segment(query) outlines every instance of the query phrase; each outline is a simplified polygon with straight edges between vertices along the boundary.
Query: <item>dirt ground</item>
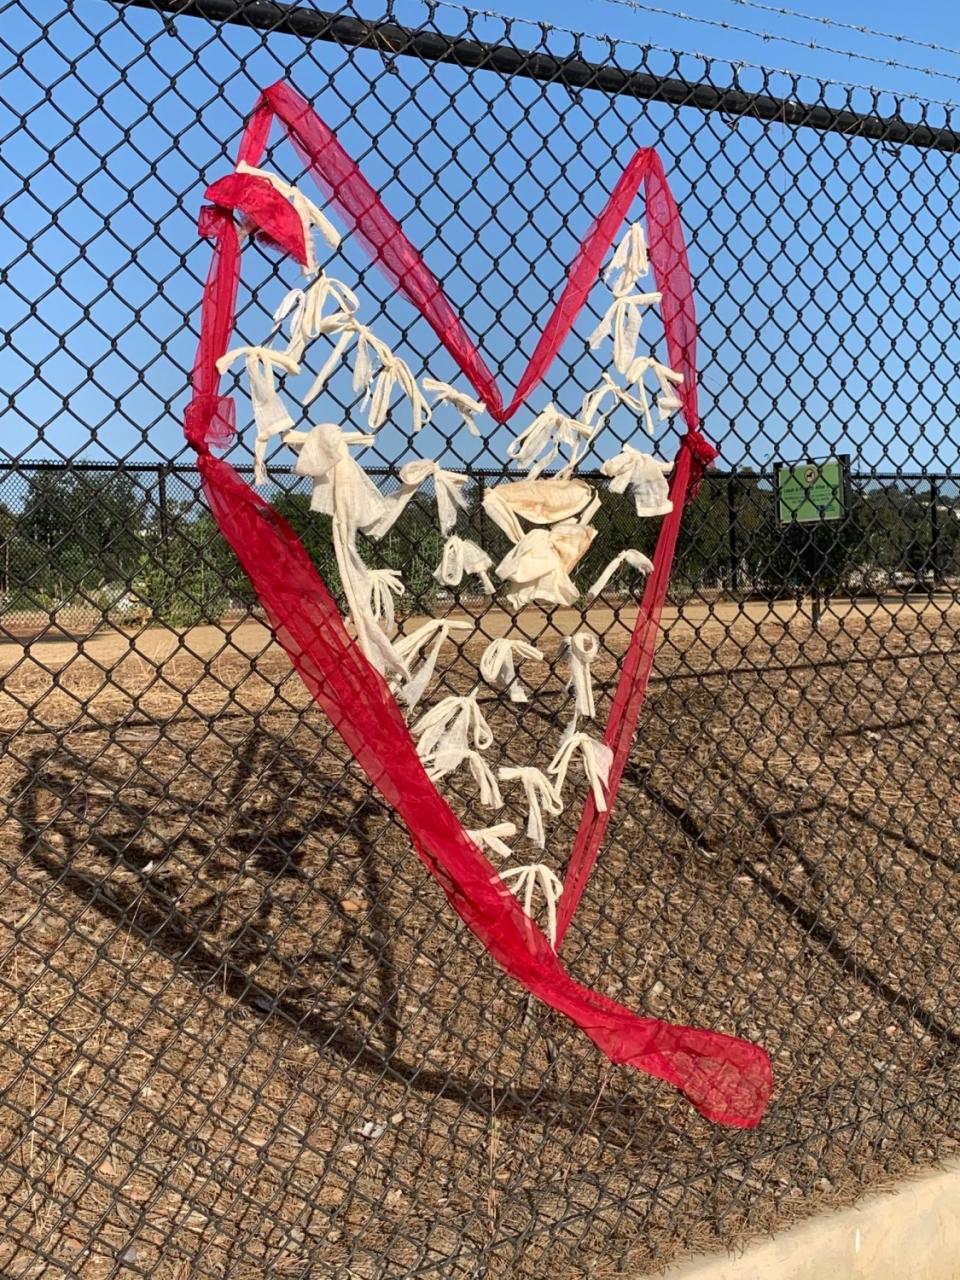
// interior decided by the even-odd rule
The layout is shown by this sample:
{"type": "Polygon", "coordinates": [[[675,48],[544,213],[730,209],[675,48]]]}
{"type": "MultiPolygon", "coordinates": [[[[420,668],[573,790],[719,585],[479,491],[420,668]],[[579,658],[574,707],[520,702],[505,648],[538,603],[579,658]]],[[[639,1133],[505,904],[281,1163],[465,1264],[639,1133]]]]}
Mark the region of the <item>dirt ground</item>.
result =
{"type": "MultiPolygon", "coordinates": [[[[854,1196],[951,1152],[960,1133],[960,740],[957,723],[960,606],[944,599],[834,604],[817,633],[795,605],[691,604],[669,610],[651,689],[604,851],[563,949],[573,975],[644,1012],[759,1040],[774,1060],[775,1097],[760,1129],[747,1133],[709,1125],[666,1085],[608,1064],[573,1027],[528,1005],[462,927],[260,624],[0,645],[3,780],[8,798],[0,857],[0,1275],[49,1279],[149,1275],[157,1280],[424,1277],[636,1277],[690,1249],[733,1243],[854,1196]]],[[[546,661],[523,669],[534,696],[520,709],[492,695],[483,708],[517,763],[551,752],[568,713],[563,677],[550,663],[579,616],[529,614],[519,624],[544,649],[546,661]]],[[[589,615],[604,644],[595,669],[602,722],[636,607],[628,604],[589,615]]],[[[442,683],[469,688],[486,638],[506,629],[506,615],[489,613],[442,683]]],[[[546,858],[560,870],[578,815],[583,788],[551,830],[546,858]]],[[[482,823],[469,786],[444,790],[472,826],[482,823]]]]}

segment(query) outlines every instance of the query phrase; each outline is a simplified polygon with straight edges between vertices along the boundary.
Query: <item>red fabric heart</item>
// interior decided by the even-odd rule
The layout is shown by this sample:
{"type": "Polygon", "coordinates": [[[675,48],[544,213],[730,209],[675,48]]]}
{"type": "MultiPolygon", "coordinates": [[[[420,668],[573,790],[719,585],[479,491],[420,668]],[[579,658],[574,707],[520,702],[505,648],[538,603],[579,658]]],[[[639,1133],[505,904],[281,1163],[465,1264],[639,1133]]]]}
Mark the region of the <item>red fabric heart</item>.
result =
{"type": "MultiPolygon", "coordinates": [[[[426,774],[394,697],[346,630],[338,610],[293,531],[228,465],[210,453],[228,419],[215,366],[232,334],[239,265],[239,244],[235,223],[226,207],[206,211],[200,226],[216,243],[204,298],[201,336],[186,423],[212,512],[254,586],[277,635],[309,688],[379,791],[407,824],[416,850],[462,918],[500,964],[535,995],[570,1018],[615,1062],[632,1065],[675,1084],[709,1119],[750,1128],[760,1122],[772,1085],[769,1059],[760,1047],[721,1033],[644,1018],[574,982],[544,936],[463,829],[426,774]]],[[[668,262],[677,265],[679,281],[664,312],[671,363],[687,375],[684,410],[691,429],[680,452],[673,482],[674,512],[664,520],[656,555],[657,570],[649,580],[605,737],[615,750],[609,800],[611,805],[633,735],[649,669],[684,500],[710,450],[696,431],[694,308],[679,221],[658,158],[639,151],[585,241],[560,301],[537,347],[551,360],[583,302],[642,176],[647,175],[648,222],[661,291],[668,262]]],[[[485,377],[502,405],[485,365],[420,257],[326,127],[294,91],[281,84],[265,92],[248,126],[239,158],[255,166],[263,152],[273,112],[281,113],[293,140],[342,210],[347,209],[366,245],[399,284],[434,325],[480,393],[485,377]]],[[[588,803],[560,901],[565,929],[584,886],[609,815],[592,814],[588,803]]],[[[535,355],[509,408],[499,414],[507,418],[539,378],[535,355]]]]}

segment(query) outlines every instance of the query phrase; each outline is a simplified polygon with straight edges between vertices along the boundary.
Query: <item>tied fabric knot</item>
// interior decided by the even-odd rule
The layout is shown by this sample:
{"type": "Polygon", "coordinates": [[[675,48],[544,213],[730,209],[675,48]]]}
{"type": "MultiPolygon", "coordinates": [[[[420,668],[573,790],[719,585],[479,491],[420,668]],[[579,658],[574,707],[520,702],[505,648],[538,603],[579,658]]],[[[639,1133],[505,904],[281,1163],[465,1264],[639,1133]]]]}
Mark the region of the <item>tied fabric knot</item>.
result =
{"type": "Polygon", "coordinates": [[[624,563],[628,564],[643,575],[647,575],[653,571],[654,565],[641,551],[630,548],[621,552],[609,562],[598,578],[589,588],[587,592],[588,598],[592,599],[601,593],[609,581],[624,563]]]}
{"type": "Polygon", "coordinates": [[[604,271],[603,280],[617,297],[628,295],[635,289],[641,277],[646,276],[650,268],[645,235],[641,223],[633,223],[620,241],[610,262],[604,271]]]}
{"type": "Polygon", "coordinates": [[[466,764],[469,768],[479,789],[480,794],[479,803],[485,807],[502,808],[503,801],[496,779],[483,757],[475,749],[448,746],[438,748],[425,764],[428,777],[434,781],[441,779],[466,764]]]}
{"type": "Polygon", "coordinates": [[[400,688],[399,696],[411,712],[416,708],[434,673],[441,648],[455,630],[466,632],[472,631],[472,623],[441,619],[433,619],[423,624],[413,632],[397,639],[394,644],[395,650],[405,662],[410,662],[426,648],[426,654],[418,670],[400,688]]]}
{"type": "Polygon", "coordinates": [[[503,822],[485,828],[470,830],[466,833],[480,848],[497,854],[503,858],[513,857],[513,850],[504,842],[517,834],[517,828],[513,822],[503,822]]]}
{"type": "Polygon", "coordinates": [[[395,611],[394,596],[398,597],[404,594],[405,588],[399,571],[385,568],[367,570],[367,580],[370,593],[370,612],[375,621],[383,624],[383,628],[389,636],[395,629],[395,611]]]}
{"type": "Polygon", "coordinates": [[[563,884],[553,871],[545,863],[535,863],[509,869],[500,873],[500,877],[510,888],[521,901],[528,919],[533,922],[533,897],[538,883],[543,894],[547,910],[547,926],[545,932],[552,949],[556,950],[557,924],[557,905],[563,891],[563,884]]]}
{"type": "Polygon", "coordinates": [[[485,411],[486,407],[484,403],[455,388],[450,384],[427,377],[421,380],[423,389],[434,396],[434,406],[446,403],[458,411],[470,435],[480,437],[480,432],[475,421],[476,416],[485,411]]]}
{"type": "Polygon", "coordinates": [[[317,325],[318,332],[329,336],[339,334],[335,346],[304,398],[304,405],[309,404],[322,391],[333,372],[346,354],[351,343],[356,342],[351,386],[356,394],[363,394],[361,408],[368,410],[368,425],[373,430],[379,429],[387,419],[394,390],[398,385],[411,403],[412,429],[415,434],[430,420],[431,412],[407,363],[395,355],[391,348],[351,314],[339,311],[321,319],[317,325]]]}
{"type": "Polygon", "coordinates": [[[477,690],[467,695],[452,695],[445,698],[424,714],[411,731],[419,736],[417,746],[418,752],[422,760],[434,755],[438,749],[446,749],[450,747],[470,747],[471,736],[474,750],[483,751],[493,744],[493,733],[477,702],[477,690]]]}
{"type": "Polygon", "coordinates": [[[526,703],[528,699],[525,690],[516,675],[515,662],[525,659],[542,660],[543,656],[542,652],[527,642],[505,638],[498,638],[489,643],[481,657],[479,667],[481,675],[491,684],[508,692],[511,702],[516,703],[526,703]]]}
{"type": "Polygon", "coordinates": [[[264,179],[276,190],[291,201],[294,209],[301,221],[305,251],[304,274],[314,276],[319,268],[312,233],[315,227],[333,250],[341,244],[341,235],[315,204],[295,186],[287,183],[271,172],[251,166],[241,160],[236,167],[237,172],[264,179]]]}
{"type": "Polygon", "coordinates": [[[440,563],[434,571],[433,576],[441,584],[448,587],[456,587],[461,584],[465,575],[475,575],[479,577],[483,594],[493,595],[495,588],[489,572],[493,567],[493,560],[479,545],[468,539],[463,539],[455,535],[448,538],[443,549],[440,563]]]}
{"type": "Polygon", "coordinates": [[[257,432],[255,444],[255,484],[262,485],[266,482],[266,446],[272,437],[293,427],[294,421],[281,400],[275,383],[275,372],[277,367],[285,373],[296,375],[301,370],[298,361],[290,354],[265,346],[245,346],[230,350],[216,361],[217,371],[222,375],[239,359],[244,359],[257,432]]]}
{"type": "Polygon", "coordinates": [[[536,528],[526,533],[497,566],[496,573],[512,585],[506,599],[511,608],[518,609],[535,600],[553,604],[572,605],[579,598],[579,592],[570,575],[591,544],[597,532],[591,525],[578,522],[565,522],[549,528],[536,528]]]}
{"type": "Polygon", "coordinates": [[[652,356],[639,356],[632,361],[625,375],[628,384],[636,386],[648,434],[654,434],[654,427],[649,401],[643,379],[647,372],[652,371],[656,377],[659,393],[656,401],[659,421],[663,423],[673,414],[682,408],[682,401],[675,390],[683,384],[683,375],[675,371],[652,356]]]}
{"type": "Polygon", "coordinates": [[[321,334],[329,331],[334,321],[353,314],[359,309],[359,302],[355,294],[343,283],[322,273],[305,289],[292,289],[284,296],[273,315],[274,327],[271,333],[271,338],[280,332],[284,320],[290,317],[287,353],[300,362],[308,345],[321,334]],[[324,307],[330,298],[336,303],[336,310],[328,316],[324,316],[324,307]]]}
{"type": "Polygon", "coordinates": [[[526,831],[527,837],[543,850],[545,846],[544,812],[552,816],[559,816],[563,811],[563,802],[559,791],[540,769],[530,766],[518,767],[502,767],[497,771],[500,781],[520,781],[523,787],[528,808],[528,817],[526,831]]]}
{"type": "Polygon", "coordinates": [[[519,434],[507,448],[507,454],[519,467],[528,469],[529,479],[534,480],[560,455],[561,445],[570,450],[568,461],[558,473],[560,477],[566,477],[585,454],[594,433],[589,425],[561,413],[552,402],[533,420],[526,430],[519,434]]]}
{"type": "Polygon", "coordinates": [[[379,538],[386,534],[407,506],[415,493],[427,479],[433,478],[439,525],[442,534],[446,537],[452,534],[457,519],[457,509],[468,510],[468,503],[463,492],[469,482],[467,475],[446,470],[433,460],[419,459],[404,465],[399,470],[400,487],[395,493],[385,497],[387,509],[383,519],[372,532],[372,536],[379,538]]]}
{"type": "Polygon", "coordinates": [[[592,719],[596,713],[590,666],[598,652],[599,646],[597,638],[592,632],[581,631],[567,638],[566,642],[570,651],[571,677],[568,687],[573,689],[575,705],[575,715],[582,715],[592,719]]]}
{"type": "Polygon", "coordinates": [[[602,463],[600,472],[611,479],[609,490],[614,493],[623,493],[630,489],[634,497],[637,515],[641,517],[655,517],[669,514],[673,508],[666,477],[673,469],[673,462],[665,463],[626,444],[620,453],[602,463]]]}
{"type": "Polygon", "coordinates": [[[592,738],[584,732],[572,734],[564,741],[548,766],[547,772],[556,776],[556,790],[561,793],[575,752],[580,750],[585,776],[592,790],[595,803],[598,810],[605,813],[607,806],[605,792],[614,755],[609,746],[592,738]]]}
{"type": "Polygon", "coordinates": [[[690,452],[692,460],[691,473],[686,498],[687,503],[693,502],[697,496],[704,471],[720,456],[718,450],[708,442],[698,429],[690,427],[682,440],[683,446],[690,452]]]}
{"type": "Polygon", "coordinates": [[[642,416],[649,432],[652,430],[649,408],[645,398],[639,398],[617,384],[608,372],[604,372],[600,384],[592,391],[585,395],[581,409],[581,418],[585,424],[591,427],[591,440],[605,426],[612,413],[619,403],[630,409],[638,416],[642,416]],[[603,401],[609,396],[613,396],[613,402],[607,410],[602,409],[603,401]],[[594,426],[594,419],[599,413],[599,418],[594,426]]]}
{"type": "Polygon", "coordinates": [[[615,296],[599,324],[590,336],[589,347],[595,351],[612,332],[613,340],[614,365],[619,373],[626,374],[635,358],[641,330],[644,309],[660,303],[663,296],[659,291],[615,296]]]}

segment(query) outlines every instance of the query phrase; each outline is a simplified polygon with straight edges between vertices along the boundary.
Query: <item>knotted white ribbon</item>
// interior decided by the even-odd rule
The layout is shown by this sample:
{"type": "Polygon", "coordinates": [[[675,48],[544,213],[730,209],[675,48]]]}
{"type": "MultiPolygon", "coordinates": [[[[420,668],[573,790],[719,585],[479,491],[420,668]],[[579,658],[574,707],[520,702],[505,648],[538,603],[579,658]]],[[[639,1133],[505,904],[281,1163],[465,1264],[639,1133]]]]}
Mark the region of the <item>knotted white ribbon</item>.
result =
{"type": "Polygon", "coordinates": [[[651,456],[626,445],[618,455],[603,462],[600,471],[611,479],[609,490],[614,493],[625,493],[628,488],[633,492],[637,515],[641,517],[654,517],[668,514],[673,509],[665,476],[672,471],[673,463],[660,461],[651,456]]]}
{"type": "Polygon", "coordinates": [[[410,401],[412,417],[412,432],[417,433],[431,419],[431,411],[409,366],[400,358],[391,353],[386,357],[381,354],[381,366],[372,395],[369,399],[368,425],[376,431],[386,421],[394,388],[398,386],[410,401]]]}
{"type": "Polygon", "coordinates": [[[489,683],[508,692],[511,702],[516,703],[526,703],[528,699],[525,690],[516,675],[514,653],[519,661],[525,659],[542,660],[543,656],[542,652],[527,642],[506,638],[498,638],[489,643],[481,657],[479,665],[480,673],[489,683]]]}
{"type": "Polygon", "coordinates": [[[557,474],[562,477],[569,474],[585,454],[593,434],[592,428],[579,420],[561,414],[552,401],[508,447],[507,454],[520,467],[527,468],[531,480],[536,479],[554,459],[559,458],[561,446],[566,446],[570,451],[569,460],[557,474]]]}
{"type": "Polygon", "coordinates": [[[313,276],[317,271],[318,265],[312,232],[314,227],[318,230],[331,248],[338,248],[341,241],[340,234],[315,204],[296,187],[285,182],[273,173],[252,166],[241,160],[236,167],[237,172],[265,179],[276,190],[291,201],[302,225],[306,259],[303,269],[305,274],[313,276]]]}
{"type": "Polygon", "coordinates": [[[439,750],[469,748],[472,740],[473,748],[480,751],[488,749],[493,741],[493,733],[477,702],[477,690],[467,695],[450,695],[426,712],[412,728],[413,734],[418,735],[417,750],[422,760],[431,757],[439,750]]]}
{"type": "Polygon", "coordinates": [[[637,397],[615,383],[608,372],[603,373],[601,383],[584,397],[581,410],[581,419],[592,428],[592,439],[605,426],[611,414],[619,403],[626,406],[639,416],[643,416],[645,425],[652,421],[648,402],[645,397],[637,397]],[[609,396],[613,396],[613,403],[604,411],[602,407],[604,399],[609,396]],[[594,419],[599,413],[599,419],[594,426],[594,419]]]}
{"type": "Polygon", "coordinates": [[[611,578],[625,562],[642,574],[646,575],[653,572],[654,565],[644,554],[635,549],[626,549],[611,560],[598,578],[589,588],[587,592],[588,597],[592,599],[601,593],[611,578]]]}
{"type": "Polygon", "coordinates": [[[506,597],[511,608],[518,609],[535,600],[571,606],[578,599],[579,591],[569,575],[589,547],[597,531],[590,525],[577,522],[565,522],[549,528],[536,528],[527,532],[502,560],[496,569],[497,575],[510,583],[512,589],[506,597]]]}
{"type": "Polygon", "coordinates": [[[434,406],[444,403],[448,404],[459,412],[468,431],[474,436],[479,437],[480,433],[474,418],[485,410],[485,404],[458,390],[449,384],[430,378],[423,378],[422,383],[423,390],[434,395],[434,406]]]}
{"type": "Polygon", "coordinates": [[[604,272],[603,280],[617,297],[629,294],[636,286],[640,279],[649,272],[649,264],[646,240],[642,225],[634,222],[620,241],[613,257],[604,272]]]}
{"type": "Polygon", "coordinates": [[[568,688],[573,688],[576,714],[591,718],[595,718],[595,705],[590,666],[597,654],[599,647],[597,638],[592,632],[581,631],[568,637],[566,641],[570,651],[571,679],[568,688]]]}
{"type": "Polygon", "coordinates": [[[513,850],[503,841],[515,836],[517,832],[516,826],[511,822],[504,822],[480,829],[468,830],[466,834],[481,848],[495,853],[504,858],[513,857],[513,850]]]}
{"type": "Polygon", "coordinates": [[[486,807],[501,808],[503,803],[501,794],[495,778],[489,767],[477,751],[469,748],[463,749],[452,747],[440,747],[425,764],[428,776],[433,780],[438,780],[455,771],[464,763],[468,765],[480,790],[480,803],[486,807]]]}
{"type": "Polygon", "coordinates": [[[618,372],[625,375],[636,356],[636,350],[642,325],[643,309],[659,303],[662,297],[660,291],[615,296],[596,329],[590,336],[589,343],[591,349],[597,349],[613,333],[614,365],[618,372]]]}
{"type": "Polygon", "coordinates": [[[495,588],[489,573],[493,566],[492,559],[479,545],[468,539],[462,539],[455,535],[448,538],[444,546],[440,563],[434,571],[433,576],[441,584],[448,587],[460,586],[464,576],[474,574],[479,577],[482,591],[488,595],[493,595],[495,588]]]}
{"type": "Polygon", "coordinates": [[[422,625],[413,632],[394,641],[394,648],[404,661],[410,662],[429,645],[421,666],[400,688],[399,696],[412,712],[423,695],[434,673],[441,648],[454,630],[468,632],[473,629],[473,623],[442,619],[432,619],[422,625]]]}
{"type": "Polygon", "coordinates": [[[521,781],[528,806],[528,817],[526,831],[527,836],[542,849],[545,847],[545,837],[543,813],[558,817],[563,811],[563,802],[558,790],[542,771],[534,767],[501,767],[498,771],[498,776],[501,781],[521,781]]]}
{"type": "Polygon", "coordinates": [[[604,790],[608,783],[613,754],[609,746],[592,738],[584,732],[570,734],[561,745],[548,767],[547,772],[556,776],[556,790],[561,793],[575,751],[580,750],[585,775],[592,790],[596,806],[599,811],[606,811],[607,805],[604,790]]]}
{"type": "Polygon", "coordinates": [[[275,381],[276,367],[289,374],[299,374],[299,363],[292,355],[266,346],[242,346],[229,351],[217,360],[217,371],[223,375],[241,357],[245,362],[252,408],[257,429],[254,452],[255,458],[255,484],[262,485],[266,480],[265,458],[267,444],[272,437],[293,427],[294,422],[280,398],[275,381]]]}
{"type": "Polygon", "coordinates": [[[468,510],[468,503],[463,491],[469,482],[467,475],[446,470],[433,460],[414,460],[399,469],[400,488],[385,498],[387,510],[383,520],[371,532],[371,536],[379,538],[385,535],[397,520],[421,485],[428,479],[433,478],[439,528],[445,537],[452,533],[456,523],[457,508],[468,510]]]}
{"type": "Polygon", "coordinates": [[[508,869],[500,873],[500,877],[521,900],[526,915],[533,921],[533,902],[534,892],[538,884],[543,894],[547,910],[547,922],[546,935],[552,948],[556,950],[557,916],[556,908],[563,891],[562,882],[546,864],[538,863],[508,869]]]}
{"type": "Polygon", "coordinates": [[[308,344],[322,333],[328,332],[334,319],[338,321],[356,312],[359,306],[358,298],[345,284],[322,273],[307,289],[293,289],[286,294],[273,314],[274,326],[271,337],[280,331],[283,321],[290,316],[287,354],[300,361],[308,344]],[[329,316],[324,316],[324,307],[329,298],[334,300],[337,309],[329,316]]]}
{"type": "Polygon", "coordinates": [[[682,402],[676,391],[676,387],[681,386],[684,380],[683,375],[658,361],[653,356],[640,356],[632,361],[625,375],[628,384],[637,386],[639,398],[642,404],[649,434],[653,434],[653,424],[643,378],[648,371],[653,371],[658,382],[659,394],[656,401],[659,421],[664,422],[682,407],[682,402]]]}
{"type": "Polygon", "coordinates": [[[367,569],[367,581],[370,594],[370,612],[375,621],[383,623],[383,628],[388,635],[392,634],[395,628],[395,611],[394,596],[400,597],[406,591],[399,571],[387,568],[367,569]]]}
{"type": "Polygon", "coordinates": [[[316,326],[319,333],[339,336],[334,348],[304,398],[304,405],[310,404],[323,388],[346,353],[352,341],[356,341],[352,381],[354,393],[363,394],[362,408],[368,408],[368,425],[375,431],[386,422],[394,389],[398,385],[411,402],[412,428],[415,434],[431,419],[430,410],[408,365],[393,353],[390,347],[351,314],[340,311],[323,318],[316,326]]]}

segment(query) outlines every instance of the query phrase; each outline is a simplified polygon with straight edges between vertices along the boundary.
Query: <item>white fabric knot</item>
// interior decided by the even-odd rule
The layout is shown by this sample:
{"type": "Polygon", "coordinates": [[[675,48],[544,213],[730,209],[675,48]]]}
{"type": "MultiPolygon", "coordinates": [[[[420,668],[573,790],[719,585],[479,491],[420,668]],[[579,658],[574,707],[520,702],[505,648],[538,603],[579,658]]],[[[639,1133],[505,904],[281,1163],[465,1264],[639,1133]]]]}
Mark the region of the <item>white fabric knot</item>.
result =
{"type": "Polygon", "coordinates": [[[601,593],[611,578],[625,562],[642,574],[646,575],[653,572],[654,565],[643,553],[635,549],[625,549],[612,559],[595,582],[590,587],[587,592],[588,597],[592,599],[601,593]]]}
{"type": "Polygon", "coordinates": [[[574,753],[580,750],[585,775],[592,790],[596,806],[599,811],[607,811],[605,792],[613,759],[613,753],[609,746],[592,738],[584,732],[570,734],[562,744],[548,766],[548,773],[555,775],[557,792],[562,791],[574,753]]]}
{"type": "Polygon", "coordinates": [[[470,480],[467,475],[444,470],[435,460],[414,460],[399,469],[400,486],[397,491],[384,497],[386,508],[383,520],[369,533],[376,538],[382,538],[394,524],[423,483],[429,478],[433,478],[440,530],[444,536],[450,535],[455,527],[457,508],[468,510],[468,503],[463,492],[470,480]]]}
{"type": "Polygon", "coordinates": [[[425,761],[427,774],[433,780],[438,780],[450,774],[464,764],[468,765],[480,791],[480,803],[486,807],[501,808],[503,803],[501,794],[495,777],[481,755],[476,750],[451,746],[437,748],[428,762],[425,761]]]}
{"type": "Polygon", "coordinates": [[[536,528],[526,533],[497,566],[496,573],[511,584],[512,589],[506,597],[510,607],[518,609],[535,600],[571,606],[579,598],[579,592],[569,575],[589,547],[597,531],[588,524],[569,522],[546,528],[536,528]]]}
{"type": "Polygon", "coordinates": [[[646,372],[653,371],[658,384],[659,393],[656,401],[659,421],[664,422],[682,407],[682,402],[675,389],[683,384],[683,375],[658,361],[652,356],[640,356],[633,360],[625,374],[628,384],[638,387],[638,398],[642,404],[649,434],[653,434],[653,423],[643,379],[646,372]]]}
{"type": "Polygon", "coordinates": [[[452,695],[445,698],[425,713],[414,726],[412,732],[418,736],[417,749],[421,759],[427,759],[440,750],[472,746],[477,750],[485,750],[493,744],[493,733],[478,704],[476,689],[468,695],[452,695]]]}
{"type": "Polygon", "coordinates": [[[237,172],[265,179],[276,190],[291,201],[302,225],[306,259],[303,269],[305,274],[314,275],[318,269],[316,254],[312,233],[314,228],[318,230],[331,248],[338,248],[341,241],[340,234],[315,204],[296,187],[285,182],[273,173],[252,166],[241,160],[236,167],[237,172]]]}
{"type": "Polygon", "coordinates": [[[456,587],[460,585],[465,575],[475,574],[479,577],[483,594],[493,595],[495,588],[489,573],[493,566],[492,559],[479,545],[468,539],[462,539],[455,535],[448,538],[444,546],[440,563],[434,571],[433,576],[438,582],[447,587],[456,587]]]}
{"type": "Polygon", "coordinates": [[[346,311],[339,311],[318,321],[318,333],[340,334],[333,350],[303,400],[306,406],[319,394],[346,353],[352,341],[356,341],[352,381],[353,392],[363,395],[362,408],[368,408],[368,425],[375,431],[386,421],[394,388],[398,385],[410,401],[412,412],[412,429],[416,434],[430,419],[430,410],[408,365],[367,327],[346,311]]]}
{"type": "Polygon", "coordinates": [[[598,652],[599,646],[597,638],[592,632],[581,631],[568,637],[566,641],[570,651],[571,677],[569,688],[573,688],[576,713],[591,718],[595,718],[595,706],[590,667],[598,652]]]}
{"type": "Polygon", "coordinates": [[[481,674],[489,683],[508,692],[510,699],[513,703],[526,703],[528,699],[526,693],[515,672],[515,653],[518,661],[524,659],[542,660],[543,656],[542,652],[527,642],[506,638],[493,639],[485,649],[480,659],[479,668],[481,674]]]}
{"type": "Polygon", "coordinates": [[[531,480],[535,480],[560,453],[561,446],[566,446],[570,452],[568,461],[557,474],[562,477],[570,473],[586,452],[593,434],[591,427],[577,419],[561,414],[552,401],[508,447],[507,454],[519,467],[527,468],[531,480]]]}
{"type": "Polygon", "coordinates": [[[638,416],[642,416],[648,431],[652,432],[652,418],[649,405],[645,395],[635,396],[628,390],[619,386],[612,378],[608,372],[603,373],[601,383],[584,397],[581,410],[581,416],[584,422],[591,425],[594,437],[606,424],[612,413],[619,403],[630,409],[638,416]],[[602,407],[603,401],[609,396],[613,396],[613,403],[605,411],[602,407]],[[599,413],[599,419],[594,427],[594,419],[599,413]]]}
{"type": "Polygon", "coordinates": [[[480,829],[468,830],[466,834],[482,849],[497,853],[500,857],[507,858],[513,856],[513,851],[504,841],[515,836],[517,832],[516,826],[511,822],[504,822],[480,829]]]}
{"type": "Polygon", "coordinates": [[[293,427],[294,422],[279,396],[275,381],[276,367],[289,374],[299,374],[299,364],[293,355],[265,346],[242,346],[229,351],[217,360],[217,371],[223,375],[241,357],[245,362],[252,407],[257,431],[255,445],[255,484],[262,485],[266,480],[265,460],[267,444],[272,437],[293,427]]]}
{"type": "Polygon", "coordinates": [[[411,403],[412,431],[416,434],[431,419],[431,411],[412,372],[406,362],[391,353],[387,355],[380,353],[381,366],[373,392],[369,397],[368,425],[376,431],[386,421],[394,388],[398,385],[411,403]]]}
{"type": "Polygon", "coordinates": [[[501,767],[498,771],[498,776],[501,781],[521,781],[528,806],[528,817],[526,831],[527,837],[542,849],[546,846],[543,816],[544,812],[553,816],[559,816],[563,811],[563,802],[558,790],[542,771],[534,767],[501,767]]]}
{"type": "Polygon", "coordinates": [[[651,456],[626,445],[618,455],[603,462],[600,471],[611,479],[609,490],[614,493],[624,493],[628,488],[633,492],[638,517],[654,517],[668,514],[673,509],[666,477],[672,470],[673,462],[662,462],[651,456]]]}
{"type": "Polygon", "coordinates": [[[603,274],[603,280],[617,297],[631,293],[641,278],[649,273],[649,264],[646,240],[642,225],[634,222],[620,241],[613,257],[603,274]]]}
{"type": "Polygon", "coordinates": [[[480,433],[475,421],[476,416],[485,411],[485,404],[458,390],[449,384],[430,378],[424,378],[421,385],[425,391],[434,395],[434,406],[445,403],[450,405],[459,412],[468,431],[474,436],[479,437],[480,433]]]}
{"type": "Polygon", "coordinates": [[[283,321],[290,315],[287,354],[300,361],[307,345],[324,332],[328,332],[334,320],[338,322],[357,311],[359,304],[357,297],[345,284],[322,273],[308,288],[289,290],[273,314],[274,326],[271,337],[280,331],[283,321]],[[329,298],[336,302],[336,310],[329,316],[324,316],[324,307],[329,298]]]}
{"type": "Polygon", "coordinates": [[[387,635],[392,634],[395,628],[395,611],[394,596],[400,597],[406,591],[399,571],[387,568],[367,569],[367,581],[370,594],[370,611],[375,621],[382,622],[387,635]]]}
{"type": "Polygon", "coordinates": [[[644,309],[661,301],[662,295],[659,291],[615,296],[596,329],[590,336],[589,343],[591,349],[596,349],[613,333],[614,365],[618,372],[625,375],[636,356],[644,309]]]}
{"type": "Polygon", "coordinates": [[[533,899],[535,888],[539,885],[545,900],[547,911],[547,927],[545,931],[552,948],[556,950],[557,916],[556,908],[563,891],[562,882],[546,864],[537,863],[509,869],[500,873],[500,877],[510,888],[521,901],[527,916],[533,921],[533,899]]]}
{"type": "Polygon", "coordinates": [[[487,491],[483,501],[483,509],[512,542],[517,543],[524,535],[524,530],[519,521],[520,516],[532,524],[547,525],[568,521],[588,507],[595,496],[593,489],[583,480],[571,478],[544,479],[511,481],[499,484],[487,491]]]}
{"type": "Polygon", "coordinates": [[[412,712],[426,689],[434,673],[441,647],[455,629],[469,633],[473,628],[473,623],[442,619],[431,619],[409,634],[398,638],[394,643],[394,648],[403,660],[409,662],[430,645],[419,669],[401,686],[399,696],[412,712]]]}

